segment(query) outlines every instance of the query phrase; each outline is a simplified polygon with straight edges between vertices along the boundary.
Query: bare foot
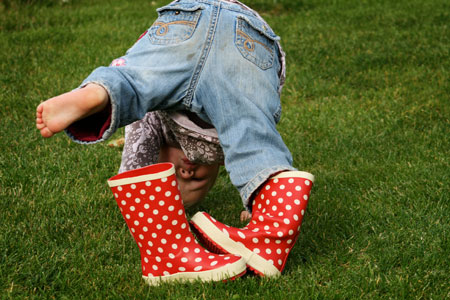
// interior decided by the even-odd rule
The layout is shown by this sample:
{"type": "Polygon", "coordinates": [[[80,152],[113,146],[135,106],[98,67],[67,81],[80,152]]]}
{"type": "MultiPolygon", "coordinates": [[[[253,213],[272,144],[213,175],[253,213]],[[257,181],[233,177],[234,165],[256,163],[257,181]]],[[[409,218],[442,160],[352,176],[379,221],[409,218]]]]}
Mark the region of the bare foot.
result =
{"type": "Polygon", "coordinates": [[[90,84],[81,89],[75,90],[47,100],[43,102],[37,107],[36,116],[36,126],[43,137],[48,138],[65,129],[73,123],[79,120],[102,110],[105,108],[109,101],[107,91],[102,87],[95,84],[90,84]]]}

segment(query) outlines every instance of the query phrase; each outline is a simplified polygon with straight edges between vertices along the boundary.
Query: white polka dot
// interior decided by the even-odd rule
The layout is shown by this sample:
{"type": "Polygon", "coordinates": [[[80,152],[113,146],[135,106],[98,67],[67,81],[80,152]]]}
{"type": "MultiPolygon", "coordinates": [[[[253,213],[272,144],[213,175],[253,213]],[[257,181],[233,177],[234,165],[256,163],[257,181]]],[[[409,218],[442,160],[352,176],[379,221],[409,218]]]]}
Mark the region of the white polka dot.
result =
{"type": "Polygon", "coordinates": [[[174,179],[171,184],[172,186],[176,186],[177,183],[174,179]]]}
{"type": "Polygon", "coordinates": [[[212,261],[210,265],[213,266],[217,265],[218,261],[213,261],[213,263],[212,261]]]}
{"type": "Polygon", "coordinates": [[[135,220],[137,221],[134,221],[134,223],[137,227],[139,225],[139,221],[135,220]]]}
{"type": "Polygon", "coordinates": [[[293,217],[295,221],[298,221],[299,220],[299,216],[296,214],[294,214],[293,217]]]}
{"type": "Polygon", "coordinates": [[[138,246],[142,248],[142,244],[139,242],[138,241],[138,246]]]}
{"type": "Polygon", "coordinates": [[[172,248],[174,249],[177,249],[178,247],[178,245],[176,244],[172,244],[172,248]]]}
{"type": "Polygon", "coordinates": [[[296,186],[295,189],[296,191],[300,191],[301,190],[301,186],[296,186]]]}
{"type": "Polygon", "coordinates": [[[162,247],[158,247],[158,251],[159,253],[163,253],[164,251],[162,247]]]}
{"type": "Polygon", "coordinates": [[[148,218],[147,221],[149,224],[153,223],[153,219],[152,218],[148,218]]]}
{"type": "Polygon", "coordinates": [[[172,223],[173,226],[177,225],[178,221],[177,220],[173,220],[172,223]]]}
{"type": "Polygon", "coordinates": [[[135,211],[135,207],[134,206],[130,206],[130,211],[135,211]]]}
{"type": "Polygon", "coordinates": [[[175,207],[171,205],[171,206],[168,207],[169,212],[170,211],[174,211],[175,207]]]}
{"type": "Polygon", "coordinates": [[[161,239],[161,243],[163,244],[166,244],[167,242],[167,240],[165,239],[161,239]]]}
{"type": "Polygon", "coordinates": [[[158,215],[159,211],[156,209],[154,209],[153,212],[154,215],[158,215]]]}
{"type": "Polygon", "coordinates": [[[196,259],[195,257],[195,262],[197,262],[197,263],[202,261],[202,258],[198,257],[196,259]]]}
{"type": "Polygon", "coordinates": [[[281,244],[281,240],[276,240],[275,243],[277,244],[281,244]]]}
{"type": "Polygon", "coordinates": [[[194,268],[194,271],[200,271],[202,268],[202,266],[198,266],[194,268]]]}
{"type": "Polygon", "coordinates": [[[114,193],[114,197],[117,198],[120,196],[116,193],[114,193]]]}
{"type": "Polygon", "coordinates": [[[268,231],[270,228],[268,225],[265,225],[264,228],[264,230],[268,231]]]}
{"type": "Polygon", "coordinates": [[[178,201],[180,198],[179,194],[178,196],[177,194],[175,197],[175,201],[176,199],[178,201]]]}
{"type": "Polygon", "coordinates": [[[286,242],[289,244],[293,243],[292,242],[292,239],[290,239],[286,242]]]}
{"type": "Polygon", "coordinates": [[[238,235],[243,239],[247,238],[246,237],[241,231],[238,231],[238,235]]]}
{"type": "Polygon", "coordinates": [[[274,190],[271,195],[274,196],[278,195],[277,194],[276,190],[275,192],[274,190]]]}
{"type": "Polygon", "coordinates": [[[185,263],[189,261],[188,260],[186,257],[182,257],[181,260],[184,264],[185,263]]]}
{"type": "Polygon", "coordinates": [[[275,228],[278,228],[279,227],[279,223],[278,222],[274,222],[273,224],[275,228]]]}
{"type": "Polygon", "coordinates": [[[283,198],[279,198],[278,201],[278,203],[281,203],[279,204],[283,203],[284,199],[283,201],[283,198]]]}
{"type": "Polygon", "coordinates": [[[148,241],[148,244],[151,248],[153,245],[154,244],[150,241],[148,241]]]}
{"type": "Polygon", "coordinates": [[[280,185],[279,189],[280,188],[282,190],[286,189],[285,188],[285,186],[284,185],[280,185]]]}
{"type": "Polygon", "coordinates": [[[260,209],[262,208],[262,204],[258,204],[257,208],[260,209]]]}
{"type": "Polygon", "coordinates": [[[157,186],[155,189],[156,192],[160,192],[161,191],[161,187],[157,186]]]}
{"type": "Polygon", "coordinates": [[[279,258],[278,263],[281,267],[282,263],[282,260],[280,259],[279,258]]]}
{"type": "Polygon", "coordinates": [[[130,219],[130,215],[128,214],[125,215],[126,219],[130,219]]]}
{"type": "Polygon", "coordinates": [[[155,271],[158,270],[158,267],[155,265],[152,266],[152,267],[155,271]]]}
{"type": "Polygon", "coordinates": [[[266,205],[269,205],[270,204],[270,200],[268,198],[266,201],[266,205]]]}
{"type": "Polygon", "coordinates": [[[310,185],[310,181],[309,180],[305,180],[305,185],[309,186],[310,185]]]}
{"type": "Polygon", "coordinates": [[[277,233],[278,238],[279,237],[283,237],[283,233],[284,232],[280,231],[278,232],[277,233]]]}
{"type": "Polygon", "coordinates": [[[160,180],[163,182],[167,182],[167,177],[163,178],[160,180]]]}
{"type": "Polygon", "coordinates": [[[117,190],[120,191],[122,191],[124,189],[120,186],[118,186],[117,190]]]}
{"type": "Polygon", "coordinates": [[[159,231],[160,230],[162,229],[162,225],[161,224],[157,224],[156,227],[159,231]]]}
{"type": "Polygon", "coordinates": [[[303,217],[304,214],[304,210],[301,210],[301,214],[303,217]]]}
{"type": "Polygon", "coordinates": [[[281,254],[282,252],[283,251],[279,248],[276,250],[277,254],[281,254]]]}
{"type": "Polygon", "coordinates": [[[155,196],[153,195],[152,195],[148,198],[153,201],[154,199],[155,201],[155,196]]]}
{"type": "Polygon", "coordinates": [[[194,252],[198,254],[199,253],[201,252],[200,248],[196,248],[195,247],[194,252]]]}
{"type": "Polygon", "coordinates": [[[265,197],[265,195],[263,194],[261,194],[260,198],[263,200],[265,197]]]}
{"type": "Polygon", "coordinates": [[[294,230],[290,229],[292,230],[289,230],[288,234],[289,232],[289,235],[293,235],[294,234],[294,230]]]}
{"type": "Polygon", "coordinates": [[[168,190],[165,194],[166,197],[170,197],[171,196],[171,192],[169,191],[168,190]]]}
{"type": "Polygon", "coordinates": [[[185,229],[187,227],[186,223],[183,223],[181,226],[182,229],[185,229]]]}
{"type": "Polygon", "coordinates": [[[268,190],[270,189],[270,185],[266,185],[265,189],[268,190]]]}
{"type": "Polygon", "coordinates": [[[143,212],[139,212],[138,216],[139,214],[139,217],[143,218],[141,217],[144,217],[144,213],[143,212]]]}
{"type": "Polygon", "coordinates": [[[274,183],[278,183],[279,181],[278,177],[277,179],[276,177],[273,181],[274,183]]]}
{"type": "Polygon", "coordinates": [[[174,259],[175,257],[176,256],[172,253],[169,253],[168,257],[169,255],[169,258],[174,259]]]}
{"type": "Polygon", "coordinates": [[[259,254],[260,252],[261,251],[257,248],[256,247],[253,251],[254,253],[259,254]]]}
{"type": "Polygon", "coordinates": [[[291,178],[287,181],[292,184],[294,181],[295,180],[291,178]]]}
{"type": "Polygon", "coordinates": [[[145,237],[141,234],[140,233],[139,237],[142,241],[144,238],[145,237]]]}
{"type": "Polygon", "coordinates": [[[181,237],[181,234],[176,234],[175,238],[178,239],[182,238],[181,237]]]}
{"type": "Polygon", "coordinates": [[[132,226],[131,230],[134,234],[135,232],[135,230],[132,226]]]}
{"type": "Polygon", "coordinates": [[[147,264],[149,261],[147,257],[144,257],[144,260],[147,264]]]}
{"type": "Polygon", "coordinates": [[[294,199],[294,203],[297,205],[300,205],[301,201],[300,203],[300,200],[296,199],[295,201],[294,199]]]}
{"type": "Polygon", "coordinates": [[[146,181],[145,184],[147,186],[151,186],[151,182],[150,181],[146,181]]]}
{"type": "Polygon", "coordinates": [[[172,231],[171,229],[167,229],[166,232],[167,235],[171,235],[172,231]]]}
{"type": "Polygon", "coordinates": [[[286,225],[290,224],[290,220],[287,218],[286,217],[283,221],[286,225]]]}
{"type": "Polygon", "coordinates": [[[125,200],[123,200],[122,199],[121,204],[125,206],[127,204],[125,200]]]}
{"type": "Polygon", "coordinates": [[[265,252],[268,254],[271,254],[271,251],[268,247],[265,252]]]}
{"type": "Polygon", "coordinates": [[[291,210],[292,209],[291,205],[286,205],[286,210],[291,210]]]}
{"type": "Polygon", "coordinates": [[[148,249],[147,248],[146,253],[149,255],[151,255],[151,251],[148,249]]]}
{"type": "Polygon", "coordinates": [[[182,215],[183,213],[183,209],[181,209],[178,211],[178,215],[182,215]]]}
{"type": "Polygon", "coordinates": [[[277,210],[277,206],[273,205],[275,206],[272,206],[272,210],[275,211],[277,210]]]}
{"type": "Polygon", "coordinates": [[[165,202],[161,200],[160,202],[159,200],[159,205],[162,206],[166,205],[165,204],[165,202]]]}
{"type": "Polygon", "coordinates": [[[169,262],[165,265],[169,268],[172,268],[174,266],[169,262]]]}
{"type": "Polygon", "coordinates": [[[258,218],[259,221],[262,222],[264,221],[263,215],[262,217],[261,214],[258,218]]]}
{"type": "Polygon", "coordinates": [[[179,267],[178,270],[182,272],[186,270],[184,267],[179,267]]]}
{"type": "Polygon", "coordinates": [[[131,197],[131,193],[127,192],[126,195],[127,198],[130,198],[131,197]]]}
{"type": "Polygon", "coordinates": [[[270,239],[266,238],[265,238],[264,242],[267,244],[271,243],[270,242],[270,239]]]}
{"type": "Polygon", "coordinates": [[[140,194],[144,195],[145,193],[146,195],[146,191],[143,189],[141,189],[140,192],[140,194]]]}
{"type": "Polygon", "coordinates": [[[155,238],[157,237],[157,234],[156,233],[152,233],[152,237],[155,238]]]}
{"type": "Polygon", "coordinates": [[[135,201],[136,203],[140,203],[141,199],[140,201],[140,198],[136,198],[135,201]]]}
{"type": "Polygon", "coordinates": [[[143,229],[144,232],[147,232],[148,230],[148,228],[144,226],[143,229]]]}
{"type": "Polygon", "coordinates": [[[188,247],[184,247],[183,250],[183,252],[188,253],[189,252],[189,248],[188,247]]]}
{"type": "Polygon", "coordinates": [[[303,196],[304,200],[308,200],[308,195],[304,194],[306,195],[303,196]]]}
{"type": "Polygon", "coordinates": [[[292,192],[288,192],[287,191],[286,196],[291,197],[292,196],[292,192]]]}
{"type": "Polygon", "coordinates": [[[254,244],[255,242],[255,244],[259,242],[258,238],[254,237],[252,240],[254,244]]]}
{"type": "Polygon", "coordinates": [[[285,251],[285,253],[289,253],[289,248],[286,248],[285,251]]]}

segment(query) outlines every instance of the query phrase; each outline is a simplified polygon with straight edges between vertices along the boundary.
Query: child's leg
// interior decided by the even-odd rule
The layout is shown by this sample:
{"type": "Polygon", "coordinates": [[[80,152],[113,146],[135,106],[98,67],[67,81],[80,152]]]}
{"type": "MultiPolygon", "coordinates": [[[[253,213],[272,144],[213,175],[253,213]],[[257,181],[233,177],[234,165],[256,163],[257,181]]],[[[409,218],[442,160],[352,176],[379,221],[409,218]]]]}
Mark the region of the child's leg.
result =
{"type": "Polygon", "coordinates": [[[50,99],[42,103],[37,107],[36,120],[36,127],[39,129],[42,136],[48,138],[65,129],[74,122],[100,111],[104,109],[108,103],[108,95],[104,88],[95,84],[90,84],[85,87],[63,94],[50,99]]]}

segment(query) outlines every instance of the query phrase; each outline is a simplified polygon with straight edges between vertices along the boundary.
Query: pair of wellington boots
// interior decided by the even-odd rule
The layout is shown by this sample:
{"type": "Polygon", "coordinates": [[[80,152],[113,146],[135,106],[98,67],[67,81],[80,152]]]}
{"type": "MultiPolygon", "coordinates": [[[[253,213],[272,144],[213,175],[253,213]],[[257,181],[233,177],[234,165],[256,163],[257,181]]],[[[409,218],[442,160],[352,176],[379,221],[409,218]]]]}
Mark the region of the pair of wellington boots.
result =
{"type": "Polygon", "coordinates": [[[285,172],[271,178],[263,187],[254,199],[252,219],[246,227],[239,229],[222,224],[204,212],[199,212],[192,218],[191,223],[199,239],[211,252],[200,246],[190,230],[176,179],[174,166],[170,163],[161,163],[119,174],[109,179],[108,182],[127,225],[140,250],[143,279],[151,285],[156,285],[164,281],[222,281],[236,278],[245,274],[247,266],[258,275],[272,276],[279,275],[284,267],[288,255],[298,236],[302,219],[307,203],[313,180],[312,174],[301,172],[285,172]]]}

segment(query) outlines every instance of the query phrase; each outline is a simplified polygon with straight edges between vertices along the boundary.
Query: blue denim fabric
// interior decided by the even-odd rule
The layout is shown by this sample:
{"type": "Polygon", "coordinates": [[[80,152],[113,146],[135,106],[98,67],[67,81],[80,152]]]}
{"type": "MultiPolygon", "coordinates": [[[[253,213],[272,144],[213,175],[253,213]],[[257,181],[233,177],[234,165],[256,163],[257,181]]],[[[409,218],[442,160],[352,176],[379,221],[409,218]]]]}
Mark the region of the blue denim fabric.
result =
{"type": "Polygon", "coordinates": [[[281,113],[280,97],[278,92],[280,64],[278,47],[275,42],[279,38],[263,20],[237,4],[215,0],[180,0],[158,9],[159,16],[145,35],[122,57],[125,65],[96,68],[82,84],[97,83],[108,91],[112,106],[112,123],[101,139],[105,140],[119,128],[144,117],[146,112],[154,110],[177,110],[186,109],[196,113],[216,128],[225,156],[225,166],[233,183],[239,190],[245,207],[250,206],[249,198],[272,174],[285,170],[294,170],[290,153],[276,129],[281,113]]]}

